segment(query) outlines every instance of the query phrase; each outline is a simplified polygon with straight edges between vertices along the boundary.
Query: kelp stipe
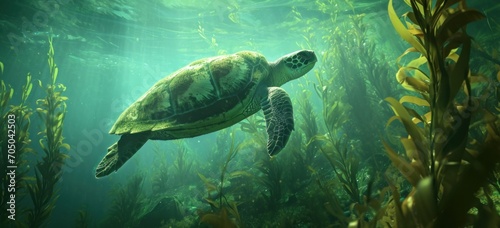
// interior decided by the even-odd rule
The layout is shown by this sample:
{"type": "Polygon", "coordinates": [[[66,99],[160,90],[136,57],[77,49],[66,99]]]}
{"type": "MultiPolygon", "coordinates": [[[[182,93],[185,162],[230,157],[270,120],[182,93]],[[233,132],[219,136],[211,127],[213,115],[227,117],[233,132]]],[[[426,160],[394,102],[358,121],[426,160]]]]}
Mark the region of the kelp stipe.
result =
{"type": "MultiPolygon", "coordinates": [[[[237,207],[238,205],[237,201],[228,200],[224,191],[224,184],[229,164],[242,148],[243,144],[235,144],[235,138],[234,133],[230,133],[230,138],[231,142],[225,162],[222,165],[220,177],[219,181],[219,185],[215,184],[202,174],[198,173],[199,177],[204,183],[207,190],[207,196],[204,200],[210,205],[212,210],[211,212],[199,211],[198,212],[200,219],[200,224],[205,224],[214,227],[240,227],[237,225],[241,224],[241,218],[237,207]],[[218,199],[213,200],[209,197],[212,191],[218,191],[218,199]]],[[[235,171],[229,174],[230,176],[241,175],[250,175],[243,171],[235,171]]]]}
{"type": "Polygon", "coordinates": [[[50,72],[50,82],[44,87],[39,80],[40,87],[44,88],[46,92],[46,97],[42,99],[37,100],[38,107],[36,111],[45,126],[40,133],[43,137],[39,142],[40,146],[44,153],[41,161],[38,162],[35,169],[35,174],[36,182],[28,185],[29,192],[34,207],[28,211],[28,222],[30,227],[39,227],[43,225],[50,216],[54,208],[58,198],[58,190],[56,186],[61,178],[64,161],[68,156],[62,152],[62,148],[69,151],[69,145],[63,142],[63,124],[66,112],[66,103],[67,97],[61,95],[67,88],[61,84],[56,84],[58,73],[58,68],[54,60],[54,51],[52,43],[52,39],[49,39],[48,63],[50,72]]]}
{"type": "Polygon", "coordinates": [[[282,179],[283,179],[283,166],[280,161],[276,158],[271,159],[267,156],[262,156],[261,160],[255,164],[257,169],[263,174],[259,179],[259,181],[265,190],[261,194],[265,201],[268,208],[273,210],[279,208],[280,203],[283,203],[282,199],[284,194],[282,179]]]}
{"type": "Polygon", "coordinates": [[[412,22],[406,21],[407,27],[397,17],[390,0],[388,9],[390,19],[395,29],[403,39],[412,45],[402,56],[398,58],[398,63],[407,53],[414,52],[420,53],[420,57],[412,60],[405,66],[401,66],[396,75],[397,79],[404,88],[420,93],[421,97],[411,96],[403,96],[399,101],[390,97],[386,99],[396,115],[389,120],[387,126],[395,120],[401,121],[410,136],[400,139],[407,156],[411,161],[409,162],[384,142],[387,153],[393,164],[412,185],[413,189],[403,202],[399,202],[399,191],[391,184],[392,196],[396,213],[394,220],[397,227],[461,227],[473,224],[468,218],[478,216],[493,222],[492,217],[485,216],[479,209],[479,216],[467,212],[473,207],[482,208],[474,194],[486,184],[486,179],[500,159],[498,128],[492,121],[487,123],[487,139],[474,148],[470,148],[469,130],[473,123],[471,116],[486,113],[473,104],[469,65],[471,39],[467,34],[465,28],[470,22],[485,18],[479,11],[467,8],[464,0],[445,1],[447,0],[427,1],[410,0],[405,2],[413,9],[405,15],[412,22]],[[404,104],[408,103],[428,108],[428,112],[422,115],[404,104]],[[422,69],[425,63],[427,68],[422,69]]]}
{"type": "MultiPolygon", "coordinates": [[[[31,121],[32,109],[26,104],[32,88],[31,76],[29,72],[26,77],[26,83],[21,90],[21,103],[18,105],[8,105],[14,94],[14,89],[6,86],[3,80],[0,81],[0,113],[2,122],[0,132],[0,150],[1,152],[0,163],[3,175],[0,178],[2,184],[1,191],[0,206],[5,209],[10,208],[7,203],[10,199],[11,193],[16,195],[15,202],[22,202],[26,194],[27,181],[31,178],[27,174],[29,170],[29,165],[26,159],[27,154],[34,150],[29,146],[31,142],[29,131],[31,121]],[[8,166],[15,166],[15,189],[10,186],[10,177],[6,174],[12,171],[8,166]],[[11,150],[9,154],[9,147],[11,150]]],[[[7,210],[0,210],[0,223],[2,227],[8,227],[9,225],[16,224],[16,226],[26,226],[20,217],[25,215],[26,210],[18,206],[15,215],[10,218],[18,218],[14,221],[9,218],[12,214],[7,210]]],[[[0,71],[3,75],[3,63],[0,62],[0,71]]]]}
{"type": "Polygon", "coordinates": [[[313,92],[308,90],[304,85],[300,84],[299,87],[302,91],[302,95],[293,101],[299,105],[297,117],[297,123],[298,129],[292,133],[288,146],[284,149],[288,150],[283,157],[282,161],[284,165],[284,179],[289,191],[293,195],[298,193],[313,182],[312,177],[315,173],[314,167],[316,167],[318,160],[319,142],[316,141],[310,142],[320,131],[317,120],[318,116],[316,114],[311,101],[313,92]]]}

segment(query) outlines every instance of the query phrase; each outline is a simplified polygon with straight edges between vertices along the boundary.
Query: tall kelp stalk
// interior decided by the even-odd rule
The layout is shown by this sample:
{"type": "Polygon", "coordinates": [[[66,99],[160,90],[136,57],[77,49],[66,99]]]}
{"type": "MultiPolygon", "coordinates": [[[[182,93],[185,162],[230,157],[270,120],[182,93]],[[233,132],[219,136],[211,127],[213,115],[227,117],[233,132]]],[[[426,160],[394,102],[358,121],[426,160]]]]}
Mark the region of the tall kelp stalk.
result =
{"type": "Polygon", "coordinates": [[[70,151],[69,145],[63,142],[63,123],[66,112],[66,103],[67,97],[61,95],[67,88],[61,84],[56,84],[58,73],[58,68],[54,61],[54,51],[51,38],[49,41],[48,62],[51,80],[44,88],[40,80],[39,85],[46,90],[46,97],[42,99],[37,100],[37,113],[44,124],[44,129],[39,133],[42,137],[39,142],[40,146],[44,153],[41,161],[38,162],[35,169],[36,182],[28,185],[29,192],[34,207],[28,211],[28,222],[30,227],[39,227],[43,225],[50,216],[54,208],[58,198],[58,189],[55,187],[61,178],[64,161],[68,156],[60,150],[63,149],[70,151]]]}
{"type": "Polygon", "coordinates": [[[277,209],[283,202],[284,191],[283,188],[283,166],[281,162],[276,158],[271,159],[267,156],[262,156],[260,162],[257,162],[256,165],[257,169],[263,174],[259,179],[259,181],[263,187],[261,194],[265,201],[268,209],[273,210],[277,209]]]}
{"type": "Polygon", "coordinates": [[[324,123],[324,128],[327,134],[318,134],[311,138],[308,144],[316,144],[319,150],[329,161],[335,175],[341,182],[344,190],[353,202],[360,202],[360,194],[358,181],[359,163],[360,161],[352,148],[350,143],[346,141],[340,142],[346,137],[342,132],[343,126],[350,120],[353,107],[347,101],[348,93],[347,95],[344,87],[338,88],[335,84],[340,75],[336,69],[329,73],[329,69],[335,69],[333,64],[336,57],[329,52],[325,52],[323,59],[324,65],[314,72],[318,82],[315,88],[317,94],[320,98],[322,102],[322,115],[324,123]]]}
{"type": "MultiPolygon", "coordinates": [[[[29,178],[27,174],[29,167],[27,163],[26,155],[33,150],[29,146],[31,141],[29,133],[30,123],[30,118],[32,114],[32,109],[25,104],[29,96],[32,88],[31,76],[28,72],[26,79],[26,84],[22,87],[21,94],[21,103],[18,105],[11,105],[8,110],[8,104],[14,93],[14,89],[6,87],[4,80],[0,81],[0,112],[1,116],[0,147],[1,154],[0,161],[0,168],[3,174],[0,178],[1,182],[0,207],[4,209],[0,211],[0,223],[2,227],[8,227],[13,224],[18,224],[15,226],[20,226],[22,219],[16,218],[23,215],[25,211],[20,207],[15,208],[23,199],[26,193],[26,185],[29,178]]],[[[0,74],[3,74],[3,65],[0,61],[0,74]]]]}
{"type": "Polygon", "coordinates": [[[230,133],[230,138],[231,142],[225,162],[222,165],[221,172],[219,180],[219,184],[215,184],[202,174],[198,174],[200,178],[205,184],[207,191],[207,198],[204,199],[211,206],[212,210],[211,212],[199,212],[200,222],[201,223],[215,227],[239,227],[238,224],[241,224],[241,218],[237,207],[239,203],[227,197],[227,192],[224,191],[224,184],[226,180],[226,175],[232,176],[245,175],[250,175],[244,171],[236,171],[228,173],[229,164],[235,157],[242,148],[243,144],[235,144],[235,138],[234,133],[230,133]],[[218,199],[215,201],[210,198],[210,193],[215,190],[218,192],[218,199]]]}
{"type": "Polygon", "coordinates": [[[320,133],[316,112],[319,111],[314,109],[312,102],[313,92],[307,89],[308,85],[304,85],[300,84],[299,87],[302,91],[301,96],[295,99],[294,103],[298,104],[297,108],[296,123],[296,129],[299,129],[293,132],[281,160],[282,164],[287,164],[283,166],[284,175],[283,182],[287,185],[289,193],[296,194],[308,186],[312,181],[312,176],[315,172],[314,167],[318,167],[317,160],[320,142],[316,141],[310,142],[314,137],[320,133]]]}
{"type": "MultiPolygon", "coordinates": [[[[385,99],[390,105],[396,115],[388,120],[387,126],[395,120],[399,120],[405,128],[409,136],[400,138],[409,161],[397,153],[387,144],[383,143],[389,157],[393,164],[412,185],[413,189],[401,204],[399,200],[400,194],[392,184],[392,200],[395,210],[394,224],[398,227],[461,227],[474,225],[484,227],[498,227],[498,217],[490,204],[482,205],[476,195],[480,188],[486,186],[488,177],[500,159],[500,129],[496,117],[478,105],[481,101],[472,96],[471,83],[473,79],[469,67],[471,40],[466,31],[466,26],[470,23],[485,17],[479,11],[467,8],[464,0],[439,0],[435,1],[419,0],[409,0],[405,1],[413,10],[405,14],[409,21],[405,21],[406,27],[398,18],[390,0],[388,9],[391,22],[400,36],[412,46],[400,57],[398,62],[409,53],[416,53],[420,56],[414,59],[404,66],[400,66],[396,76],[398,81],[404,88],[419,93],[421,97],[408,95],[402,97],[399,101],[391,97],[385,99]],[[470,139],[469,130],[474,126],[481,127],[481,132],[486,136],[480,143],[470,139]],[[426,110],[424,115],[411,107],[416,106],[426,110]],[[478,209],[478,213],[468,213],[473,206],[478,209]]],[[[487,194],[487,201],[492,201],[487,194]]],[[[364,224],[363,220],[357,222],[364,224]]]]}
{"type": "MultiPolygon", "coordinates": [[[[365,158],[366,168],[371,169],[369,173],[374,173],[378,170],[382,170],[388,164],[383,153],[378,153],[378,149],[373,145],[380,145],[378,137],[373,137],[374,134],[382,135],[383,124],[391,109],[379,107],[382,99],[395,92],[391,84],[396,84],[382,76],[387,75],[390,69],[384,55],[376,50],[383,50],[376,43],[376,36],[371,33],[375,28],[370,27],[364,14],[357,14],[351,3],[340,1],[316,1],[320,11],[329,15],[330,19],[322,22],[322,27],[329,28],[328,33],[322,36],[322,40],[327,46],[322,59],[323,69],[318,69],[325,82],[332,79],[333,83],[320,87],[320,91],[326,90],[328,96],[333,98],[332,94],[341,93],[346,94],[342,98],[343,103],[349,104],[350,108],[348,119],[339,127],[347,137],[357,142],[355,147],[365,158]],[[342,20],[338,20],[341,9],[349,8],[353,8],[353,14],[342,20]]],[[[327,106],[332,108],[343,109],[335,106],[327,106]]],[[[334,102],[339,99],[331,98],[334,102]]]]}

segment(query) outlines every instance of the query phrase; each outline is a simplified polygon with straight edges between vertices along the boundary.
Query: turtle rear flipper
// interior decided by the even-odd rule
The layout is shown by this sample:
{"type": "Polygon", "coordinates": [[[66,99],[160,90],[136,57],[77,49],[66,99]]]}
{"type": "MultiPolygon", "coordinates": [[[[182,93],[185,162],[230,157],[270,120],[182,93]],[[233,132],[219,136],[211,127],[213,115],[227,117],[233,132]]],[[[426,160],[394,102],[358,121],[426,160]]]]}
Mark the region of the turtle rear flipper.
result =
{"type": "Polygon", "coordinates": [[[263,110],[266,122],[266,129],[268,136],[267,150],[270,156],[278,154],[285,146],[289,138],[291,133],[294,129],[293,110],[291,101],[287,93],[281,87],[268,87],[268,97],[262,100],[261,106],[263,110]]]}
{"type": "Polygon", "coordinates": [[[137,134],[126,134],[121,136],[120,140],[108,148],[108,152],[106,155],[98,165],[96,169],[96,178],[106,176],[115,171],[119,168],[128,160],[146,143],[149,138],[149,134],[143,133],[137,134]]]}

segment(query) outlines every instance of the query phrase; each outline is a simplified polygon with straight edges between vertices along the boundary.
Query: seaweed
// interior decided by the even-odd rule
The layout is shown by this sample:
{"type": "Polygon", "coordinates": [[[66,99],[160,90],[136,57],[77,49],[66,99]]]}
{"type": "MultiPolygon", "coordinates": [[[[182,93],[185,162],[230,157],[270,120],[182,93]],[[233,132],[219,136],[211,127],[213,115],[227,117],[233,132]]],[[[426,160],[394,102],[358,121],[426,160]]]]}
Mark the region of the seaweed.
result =
{"type": "MultiPolygon", "coordinates": [[[[11,199],[11,194],[15,194],[17,202],[21,202],[26,194],[27,181],[31,178],[28,175],[29,167],[26,156],[34,150],[29,145],[31,141],[29,133],[31,122],[32,109],[26,105],[29,96],[32,88],[31,76],[28,72],[26,79],[26,84],[22,87],[21,94],[21,101],[19,105],[10,105],[10,108],[6,112],[10,99],[13,97],[14,91],[11,87],[7,88],[3,80],[0,81],[0,112],[2,124],[0,135],[1,154],[0,161],[1,168],[4,174],[0,177],[1,183],[0,206],[3,208],[9,208],[8,203],[11,199]],[[13,170],[8,166],[15,167],[15,179],[11,180],[7,174],[13,170]],[[15,181],[15,188],[13,188],[12,181],[15,181]]],[[[1,217],[0,222],[3,226],[7,226],[11,214],[5,209],[0,212],[1,217]]],[[[18,207],[17,211],[18,216],[24,214],[24,209],[18,207]]],[[[3,63],[0,70],[3,72],[3,63]]],[[[19,219],[15,222],[20,223],[19,219]]]]}
{"type": "MultiPolygon", "coordinates": [[[[0,207],[9,209],[12,207],[7,203],[11,201],[11,195],[15,194],[17,202],[22,202],[26,194],[27,181],[29,180],[28,172],[29,168],[26,157],[33,149],[29,147],[30,141],[29,130],[31,122],[32,109],[26,104],[32,88],[31,75],[29,72],[26,77],[26,83],[21,90],[21,101],[19,105],[8,105],[10,100],[14,94],[14,90],[10,86],[7,88],[3,80],[0,81],[0,112],[2,124],[0,135],[1,154],[0,163],[4,174],[0,178],[2,184],[0,190],[1,199],[0,200],[0,207]],[[7,175],[13,169],[8,167],[15,167],[15,179],[7,175]],[[15,188],[10,184],[15,180],[15,188]]],[[[0,224],[6,227],[12,215],[8,210],[1,210],[0,215],[1,215],[0,224]]],[[[17,207],[17,216],[24,215],[25,209],[17,207]]],[[[19,226],[23,225],[20,219],[17,219],[16,222],[19,226]]],[[[0,72],[3,73],[3,64],[0,63],[0,72]]]]}
{"type": "Polygon", "coordinates": [[[145,207],[145,202],[143,194],[143,176],[139,175],[134,175],[136,176],[131,177],[126,186],[117,188],[109,193],[113,199],[111,207],[106,216],[107,216],[102,225],[109,227],[137,227],[140,220],[140,215],[144,212],[141,210],[145,207]]]}
{"type": "Polygon", "coordinates": [[[220,171],[220,167],[223,166],[226,161],[226,154],[230,148],[231,138],[231,131],[227,128],[221,130],[217,132],[215,143],[213,147],[209,152],[207,150],[207,155],[209,156],[208,161],[210,162],[202,163],[207,166],[200,168],[204,168],[208,170],[202,171],[205,173],[216,174],[218,175],[220,171]]]}
{"type": "Polygon", "coordinates": [[[39,227],[43,225],[50,216],[54,208],[58,198],[58,190],[56,186],[60,180],[63,173],[62,168],[64,161],[68,156],[62,152],[62,148],[69,151],[69,145],[63,142],[63,124],[66,111],[66,103],[67,97],[61,95],[67,88],[61,84],[56,84],[58,73],[58,68],[54,61],[54,51],[52,43],[52,39],[49,39],[48,63],[50,72],[51,80],[44,88],[40,80],[39,86],[45,89],[46,97],[42,99],[36,100],[39,107],[35,110],[43,122],[45,128],[39,133],[42,137],[39,142],[40,146],[44,153],[42,160],[37,163],[35,170],[35,183],[29,183],[28,188],[33,205],[32,209],[28,210],[28,222],[30,227],[39,227]]]}
{"type": "Polygon", "coordinates": [[[169,182],[171,181],[170,174],[168,168],[167,159],[165,153],[160,149],[158,144],[155,142],[153,149],[156,158],[153,165],[155,167],[154,171],[151,176],[152,190],[152,194],[156,197],[158,197],[169,190],[173,186],[169,182]]]}
{"type": "MultiPolygon", "coordinates": [[[[229,164],[235,157],[242,148],[242,144],[235,144],[235,138],[234,133],[230,133],[231,142],[225,162],[222,165],[219,181],[220,184],[215,184],[202,174],[198,173],[199,177],[205,184],[207,191],[207,196],[205,200],[211,207],[212,211],[210,212],[199,211],[200,223],[210,225],[213,227],[238,227],[238,224],[241,224],[241,218],[237,207],[238,203],[227,198],[224,189],[225,180],[229,164]],[[212,191],[218,191],[218,200],[216,201],[212,200],[210,196],[212,191]]],[[[229,174],[230,176],[241,175],[249,175],[243,171],[234,171],[229,174]]]]}
{"type": "Polygon", "coordinates": [[[266,134],[264,133],[266,128],[265,124],[266,124],[262,114],[259,112],[245,119],[244,121],[240,122],[240,129],[244,132],[250,133],[251,136],[252,134],[252,139],[255,143],[256,146],[262,146],[266,145],[267,141],[266,134]]]}
{"type": "Polygon", "coordinates": [[[471,86],[472,82],[469,64],[471,45],[471,38],[466,31],[466,26],[470,23],[484,18],[483,13],[466,7],[465,0],[405,1],[413,10],[407,13],[406,27],[398,18],[390,0],[388,8],[390,20],[400,36],[412,46],[398,58],[398,63],[409,53],[416,52],[421,56],[413,59],[405,66],[400,66],[395,78],[405,89],[419,93],[422,98],[410,95],[403,96],[399,101],[391,97],[385,99],[390,105],[396,115],[388,120],[387,125],[398,119],[403,125],[410,136],[400,138],[409,161],[397,153],[385,141],[383,144],[392,163],[412,185],[413,189],[403,202],[399,202],[399,193],[395,187],[391,185],[396,215],[394,219],[398,227],[432,226],[441,227],[460,227],[473,224],[468,218],[476,216],[485,217],[484,210],[480,210],[478,216],[468,213],[472,207],[482,208],[475,194],[479,189],[487,184],[487,179],[500,159],[500,139],[495,117],[491,118],[492,114],[474,104],[481,101],[473,98],[471,86]],[[468,133],[475,123],[480,123],[487,129],[482,131],[486,136],[484,140],[473,147],[468,133]],[[404,104],[410,104],[427,109],[426,114],[421,114],[404,104]],[[479,119],[475,121],[472,116],[479,119]]]}
{"type": "Polygon", "coordinates": [[[390,69],[384,55],[377,52],[378,48],[370,35],[370,29],[366,22],[365,14],[354,14],[341,21],[335,21],[338,10],[334,5],[338,2],[329,2],[322,5],[332,11],[332,19],[326,26],[332,28],[329,33],[322,37],[323,41],[328,45],[322,57],[323,64],[315,71],[318,82],[315,90],[323,101],[325,123],[330,125],[335,124],[335,126],[326,126],[330,129],[337,129],[350,138],[359,141],[359,150],[362,155],[370,158],[366,162],[373,171],[379,170],[383,167],[386,160],[382,153],[377,153],[373,145],[380,145],[378,137],[373,137],[373,134],[378,134],[383,125],[384,116],[390,113],[390,109],[384,107],[380,108],[380,103],[384,97],[395,92],[390,85],[395,83],[389,81],[380,75],[387,75],[390,69]]]}
{"type": "Polygon", "coordinates": [[[73,227],[80,228],[86,228],[90,226],[89,223],[90,221],[88,213],[86,209],[82,209],[78,211],[78,215],[76,220],[75,221],[75,226],[73,227]]]}
{"type": "Polygon", "coordinates": [[[170,183],[172,187],[177,187],[182,186],[189,183],[194,180],[195,174],[192,169],[192,167],[194,162],[188,157],[189,151],[187,146],[183,140],[173,141],[177,146],[176,152],[176,156],[174,162],[173,167],[171,167],[172,171],[170,171],[170,177],[171,181],[170,183]]]}
{"type": "MultiPolygon", "coordinates": [[[[304,164],[311,165],[315,156],[316,157],[319,146],[319,142],[314,141],[308,144],[315,136],[319,134],[319,129],[317,121],[316,111],[311,103],[311,92],[307,90],[302,85],[302,96],[296,101],[299,105],[299,115],[302,120],[298,122],[299,129],[302,134],[295,134],[303,138],[304,142],[303,142],[301,147],[296,147],[301,149],[304,153],[299,154],[295,154],[295,156],[303,156],[304,164]]],[[[291,148],[296,148],[295,146],[291,148]]]]}
{"type": "Polygon", "coordinates": [[[330,163],[333,170],[336,176],[340,181],[344,190],[350,198],[351,201],[354,202],[361,203],[361,196],[358,181],[358,176],[360,161],[359,157],[349,149],[349,145],[347,142],[340,140],[335,140],[335,141],[325,144],[320,150],[324,155],[330,163]]]}
{"type": "Polygon", "coordinates": [[[288,187],[289,192],[293,194],[297,194],[309,185],[311,181],[311,177],[314,173],[312,161],[317,150],[308,150],[304,148],[314,148],[311,146],[304,146],[308,144],[302,140],[301,134],[296,133],[292,133],[292,134],[286,148],[285,147],[286,152],[280,158],[283,163],[289,165],[283,166],[283,171],[284,173],[282,182],[288,187]]]}
{"type": "Polygon", "coordinates": [[[259,180],[266,190],[260,194],[264,198],[269,209],[277,209],[283,201],[284,192],[282,187],[283,183],[283,166],[281,162],[277,159],[271,159],[267,156],[262,156],[261,160],[256,163],[257,168],[262,174],[259,180]]]}

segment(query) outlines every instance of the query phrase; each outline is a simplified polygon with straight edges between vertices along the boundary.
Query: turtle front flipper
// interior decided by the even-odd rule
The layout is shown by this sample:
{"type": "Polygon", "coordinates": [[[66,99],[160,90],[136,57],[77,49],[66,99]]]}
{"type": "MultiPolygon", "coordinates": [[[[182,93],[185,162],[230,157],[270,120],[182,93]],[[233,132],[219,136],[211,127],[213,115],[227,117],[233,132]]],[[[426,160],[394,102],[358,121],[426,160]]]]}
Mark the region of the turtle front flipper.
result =
{"type": "Polygon", "coordinates": [[[96,169],[96,176],[97,178],[105,176],[117,170],[131,157],[144,145],[149,138],[149,133],[139,133],[137,134],[126,134],[121,136],[120,140],[108,148],[108,152],[106,155],[98,165],[96,169]]]}
{"type": "Polygon", "coordinates": [[[276,87],[268,87],[268,95],[261,103],[261,107],[263,110],[266,122],[266,129],[268,136],[267,149],[270,156],[278,154],[285,146],[294,127],[293,112],[291,101],[288,95],[282,88],[276,87]]]}

